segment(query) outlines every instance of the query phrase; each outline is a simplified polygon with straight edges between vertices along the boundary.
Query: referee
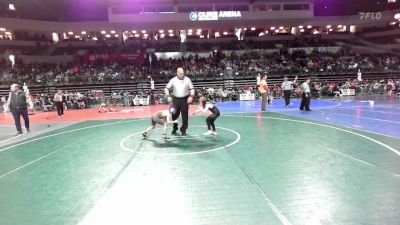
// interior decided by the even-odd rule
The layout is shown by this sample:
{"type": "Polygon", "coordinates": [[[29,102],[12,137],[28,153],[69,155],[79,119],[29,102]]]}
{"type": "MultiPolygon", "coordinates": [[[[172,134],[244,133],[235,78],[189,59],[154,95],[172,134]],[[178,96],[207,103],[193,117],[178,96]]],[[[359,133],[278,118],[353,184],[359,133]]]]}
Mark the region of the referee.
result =
{"type": "Polygon", "coordinates": [[[309,83],[310,83],[310,78],[307,78],[305,82],[301,84],[302,94],[302,99],[300,107],[300,110],[313,111],[310,108],[310,97],[311,99],[309,83]]]}
{"type": "Polygon", "coordinates": [[[284,81],[281,86],[281,87],[283,91],[285,101],[285,105],[287,108],[290,104],[290,98],[293,87],[293,83],[294,85],[297,81],[297,79],[298,77],[296,76],[294,81],[288,81],[288,78],[286,77],[284,77],[284,81]]]}
{"type": "MultiPolygon", "coordinates": [[[[176,77],[172,78],[167,85],[165,89],[165,94],[167,99],[171,98],[170,97],[170,90],[172,90],[173,96],[172,102],[176,110],[176,113],[172,115],[172,120],[174,121],[178,118],[181,113],[182,115],[182,125],[180,129],[182,135],[186,137],[186,131],[188,127],[188,112],[189,108],[188,104],[192,103],[195,94],[194,87],[190,78],[184,76],[184,72],[183,68],[178,68],[176,77]]],[[[172,134],[175,135],[178,129],[178,123],[174,123],[172,134]]]]}

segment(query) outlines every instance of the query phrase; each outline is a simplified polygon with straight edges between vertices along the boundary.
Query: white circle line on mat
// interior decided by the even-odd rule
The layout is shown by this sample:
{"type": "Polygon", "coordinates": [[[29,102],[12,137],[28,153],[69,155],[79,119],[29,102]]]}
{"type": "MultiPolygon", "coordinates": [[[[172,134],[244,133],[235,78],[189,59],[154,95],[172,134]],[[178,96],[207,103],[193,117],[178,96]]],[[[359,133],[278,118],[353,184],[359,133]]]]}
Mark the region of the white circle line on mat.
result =
{"type": "MultiPolygon", "coordinates": [[[[228,131],[233,133],[236,135],[236,139],[232,142],[226,145],[217,148],[206,150],[199,151],[195,152],[175,153],[156,153],[146,152],[136,151],[125,146],[125,142],[130,138],[136,136],[137,136],[143,133],[143,131],[134,133],[129,135],[120,141],[120,147],[125,151],[132,152],[145,155],[149,155],[170,156],[174,156],[191,155],[202,154],[206,153],[213,152],[227,148],[239,142],[241,138],[241,135],[236,131],[227,128],[221,127],[216,127],[219,129],[228,131]]],[[[192,127],[205,127],[203,126],[189,126],[192,127]]]]}

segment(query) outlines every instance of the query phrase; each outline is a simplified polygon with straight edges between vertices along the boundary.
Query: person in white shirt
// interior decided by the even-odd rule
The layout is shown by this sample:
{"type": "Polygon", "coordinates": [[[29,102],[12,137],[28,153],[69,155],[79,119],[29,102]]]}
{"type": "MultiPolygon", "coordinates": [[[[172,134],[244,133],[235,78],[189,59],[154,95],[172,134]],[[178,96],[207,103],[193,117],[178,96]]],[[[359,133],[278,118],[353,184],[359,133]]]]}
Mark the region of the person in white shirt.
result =
{"type": "Polygon", "coordinates": [[[293,88],[293,83],[294,85],[297,81],[298,77],[296,76],[294,81],[289,81],[287,77],[284,77],[284,81],[281,86],[281,87],[283,91],[285,101],[285,105],[287,108],[290,104],[290,98],[293,88]]]}
{"type": "MultiPolygon", "coordinates": [[[[165,91],[166,98],[168,102],[172,101],[173,105],[177,112],[173,116],[172,120],[175,121],[182,114],[182,125],[180,129],[182,136],[187,136],[186,131],[188,127],[188,116],[189,106],[193,101],[195,93],[193,84],[190,78],[184,76],[184,72],[183,68],[178,68],[176,77],[172,78],[166,86],[165,91]],[[169,97],[171,92],[173,94],[173,98],[169,97]]],[[[175,135],[178,129],[178,124],[174,123],[172,134],[175,135]]]]}
{"type": "Polygon", "coordinates": [[[58,90],[56,94],[54,96],[53,100],[56,106],[58,115],[60,117],[64,116],[64,112],[63,99],[63,94],[62,90],[58,90]]]}
{"type": "Polygon", "coordinates": [[[311,111],[310,106],[310,97],[311,99],[310,92],[310,88],[309,84],[310,82],[310,78],[307,78],[305,82],[301,84],[302,94],[302,99],[300,107],[300,110],[304,110],[305,109],[307,111],[311,111]]]}
{"type": "Polygon", "coordinates": [[[149,75],[150,81],[150,104],[153,105],[155,104],[155,84],[153,78],[150,76],[149,75]]]}
{"type": "Polygon", "coordinates": [[[150,89],[153,91],[155,89],[155,85],[154,81],[151,76],[149,76],[150,78],[150,89]]]}
{"type": "Polygon", "coordinates": [[[361,82],[362,80],[362,73],[360,69],[358,69],[357,76],[357,80],[361,82]]]}
{"type": "Polygon", "coordinates": [[[6,103],[7,101],[5,96],[2,96],[1,101],[3,109],[4,112],[8,111],[6,103]]]}

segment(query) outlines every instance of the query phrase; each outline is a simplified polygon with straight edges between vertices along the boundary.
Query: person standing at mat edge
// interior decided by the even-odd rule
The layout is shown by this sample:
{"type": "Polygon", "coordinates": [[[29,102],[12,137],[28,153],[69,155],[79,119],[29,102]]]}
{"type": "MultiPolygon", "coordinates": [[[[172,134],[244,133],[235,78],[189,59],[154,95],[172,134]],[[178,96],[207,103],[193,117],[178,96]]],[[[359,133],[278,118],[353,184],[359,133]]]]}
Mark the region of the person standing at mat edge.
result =
{"type": "MultiPolygon", "coordinates": [[[[189,104],[192,103],[195,93],[193,84],[190,78],[184,76],[184,72],[183,68],[178,68],[176,77],[172,78],[168,83],[165,89],[165,94],[167,99],[170,103],[171,98],[170,95],[170,90],[172,90],[173,97],[172,99],[173,105],[177,112],[173,115],[172,120],[174,121],[178,118],[181,113],[182,115],[182,125],[180,129],[182,135],[184,136],[186,135],[186,131],[188,127],[188,116],[189,104]]],[[[175,135],[178,129],[178,124],[174,123],[172,134],[175,135]]]]}
{"type": "Polygon", "coordinates": [[[57,109],[58,115],[58,117],[60,117],[64,116],[64,111],[63,98],[63,94],[62,90],[58,90],[56,94],[54,96],[53,100],[55,103],[57,109]]]}
{"type": "Polygon", "coordinates": [[[260,81],[259,91],[261,95],[262,101],[261,105],[261,109],[262,111],[266,111],[267,99],[268,101],[269,97],[270,90],[266,81],[267,79],[267,74],[263,75],[260,81]]]}
{"type": "Polygon", "coordinates": [[[310,93],[310,89],[309,85],[310,81],[310,78],[307,78],[306,81],[301,84],[302,94],[302,102],[301,100],[300,110],[304,110],[305,109],[307,111],[311,111],[310,106],[310,97],[311,99],[310,93]]]}
{"type": "Polygon", "coordinates": [[[281,87],[283,91],[285,101],[285,105],[287,108],[290,104],[290,99],[293,88],[293,83],[294,85],[297,81],[298,77],[296,76],[294,81],[289,81],[287,77],[284,77],[284,81],[281,86],[281,87]]]}
{"type": "Polygon", "coordinates": [[[25,127],[28,133],[29,131],[30,133],[30,123],[28,113],[28,104],[30,109],[34,108],[29,104],[29,100],[25,92],[21,90],[19,85],[17,84],[12,84],[10,88],[11,92],[9,93],[9,97],[7,101],[7,109],[10,110],[13,116],[18,135],[22,134],[22,129],[20,119],[21,115],[23,118],[25,123],[25,127]]]}

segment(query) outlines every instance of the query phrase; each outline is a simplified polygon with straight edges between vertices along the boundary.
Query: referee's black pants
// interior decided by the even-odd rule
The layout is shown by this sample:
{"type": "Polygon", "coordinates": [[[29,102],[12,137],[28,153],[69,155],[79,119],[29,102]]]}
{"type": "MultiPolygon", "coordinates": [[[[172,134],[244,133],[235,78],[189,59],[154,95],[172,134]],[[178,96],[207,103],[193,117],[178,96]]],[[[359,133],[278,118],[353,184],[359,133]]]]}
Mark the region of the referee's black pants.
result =
{"type": "Polygon", "coordinates": [[[287,107],[290,103],[291,90],[284,90],[284,94],[285,104],[287,107]]]}
{"type": "Polygon", "coordinates": [[[16,128],[18,132],[22,132],[22,130],[20,118],[22,116],[24,120],[25,124],[25,128],[28,129],[30,128],[30,123],[29,119],[28,112],[27,108],[19,108],[17,109],[11,109],[11,112],[13,116],[16,128]]]}
{"type": "Polygon", "coordinates": [[[304,91],[302,94],[302,99],[300,107],[300,111],[301,110],[307,109],[305,110],[310,111],[310,93],[307,93],[307,97],[305,92],[304,91]]]}
{"type": "MultiPolygon", "coordinates": [[[[173,105],[176,110],[176,113],[172,115],[172,119],[173,121],[177,119],[181,113],[182,115],[182,121],[181,132],[186,132],[186,131],[188,127],[188,111],[189,107],[187,102],[188,96],[181,98],[174,97],[173,100],[173,105]]],[[[174,131],[178,130],[178,124],[176,123],[174,123],[173,128],[174,131]]]]}
{"type": "Polygon", "coordinates": [[[64,115],[64,109],[63,102],[55,102],[57,110],[58,116],[64,115]]]}

